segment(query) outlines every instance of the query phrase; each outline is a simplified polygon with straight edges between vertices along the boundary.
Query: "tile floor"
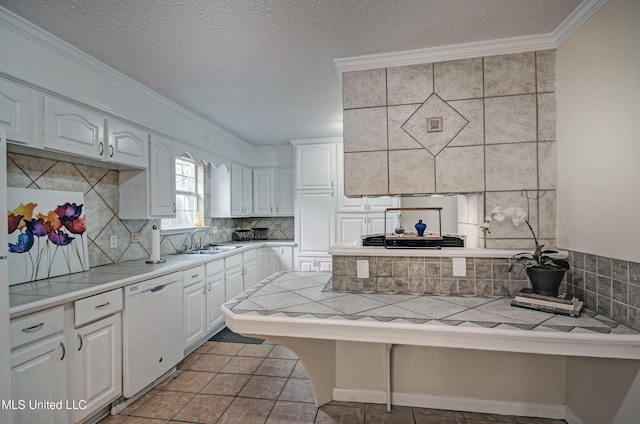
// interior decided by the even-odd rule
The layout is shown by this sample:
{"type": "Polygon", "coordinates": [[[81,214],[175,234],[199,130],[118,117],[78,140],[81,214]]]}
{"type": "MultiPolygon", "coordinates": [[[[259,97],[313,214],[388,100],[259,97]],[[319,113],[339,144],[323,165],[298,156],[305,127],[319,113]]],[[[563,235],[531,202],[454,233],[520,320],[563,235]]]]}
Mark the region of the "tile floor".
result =
{"type": "Polygon", "coordinates": [[[407,423],[414,424],[485,424],[496,423],[535,424],[562,424],[563,420],[532,418],[394,406],[392,413],[386,413],[384,405],[343,402],[333,402],[316,409],[314,404],[312,388],[304,369],[293,352],[282,346],[266,341],[261,345],[220,342],[207,342],[182,361],[176,372],[138,400],[116,415],[105,418],[98,424],[165,424],[169,423],[228,424],[328,424],[332,423],[351,424],[407,423]]]}

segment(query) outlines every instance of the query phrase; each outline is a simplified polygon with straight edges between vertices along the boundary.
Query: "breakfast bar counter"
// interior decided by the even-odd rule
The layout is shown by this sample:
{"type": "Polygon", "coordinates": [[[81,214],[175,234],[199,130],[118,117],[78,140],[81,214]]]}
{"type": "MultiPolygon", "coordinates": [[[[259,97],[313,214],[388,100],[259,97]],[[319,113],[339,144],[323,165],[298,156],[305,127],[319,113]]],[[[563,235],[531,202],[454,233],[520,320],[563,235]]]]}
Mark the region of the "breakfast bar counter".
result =
{"type": "MultiPolygon", "coordinates": [[[[394,294],[339,291],[332,288],[331,273],[305,272],[286,272],[275,274],[223,305],[227,326],[237,333],[271,339],[287,346],[297,353],[308,372],[314,387],[316,403],[321,405],[332,400],[362,401],[392,404],[559,418],[570,416],[567,399],[584,367],[596,366],[601,370],[622,368],[632,376],[640,372],[640,333],[586,309],[578,318],[513,307],[509,296],[394,294]]],[[[640,378],[631,386],[637,389],[640,378]]],[[[585,375],[582,383],[590,381],[585,375]]]]}

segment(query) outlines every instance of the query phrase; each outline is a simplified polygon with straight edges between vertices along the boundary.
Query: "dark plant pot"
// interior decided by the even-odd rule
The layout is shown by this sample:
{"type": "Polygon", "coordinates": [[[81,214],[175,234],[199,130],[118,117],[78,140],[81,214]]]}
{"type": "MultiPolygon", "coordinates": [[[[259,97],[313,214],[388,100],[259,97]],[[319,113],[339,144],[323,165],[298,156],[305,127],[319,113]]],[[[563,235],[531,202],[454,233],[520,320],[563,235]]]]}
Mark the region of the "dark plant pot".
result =
{"type": "Polygon", "coordinates": [[[557,297],[558,295],[558,290],[566,271],[565,269],[557,268],[550,268],[528,267],[526,271],[532,285],[533,292],[540,295],[546,296],[557,297]]]}

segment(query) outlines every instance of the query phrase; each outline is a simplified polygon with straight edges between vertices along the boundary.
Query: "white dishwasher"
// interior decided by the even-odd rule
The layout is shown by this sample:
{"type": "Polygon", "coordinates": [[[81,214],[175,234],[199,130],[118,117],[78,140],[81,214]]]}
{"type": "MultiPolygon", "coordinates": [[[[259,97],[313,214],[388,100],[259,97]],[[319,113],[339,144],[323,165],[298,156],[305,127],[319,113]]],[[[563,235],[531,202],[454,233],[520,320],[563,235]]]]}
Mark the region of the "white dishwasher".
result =
{"type": "Polygon", "coordinates": [[[183,359],[183,331],[182,272],[178,272],[148,280],[125,287],[125,305],[123,315],[123,394],[125,398],[130,398],[175,366],[183,359]]]}

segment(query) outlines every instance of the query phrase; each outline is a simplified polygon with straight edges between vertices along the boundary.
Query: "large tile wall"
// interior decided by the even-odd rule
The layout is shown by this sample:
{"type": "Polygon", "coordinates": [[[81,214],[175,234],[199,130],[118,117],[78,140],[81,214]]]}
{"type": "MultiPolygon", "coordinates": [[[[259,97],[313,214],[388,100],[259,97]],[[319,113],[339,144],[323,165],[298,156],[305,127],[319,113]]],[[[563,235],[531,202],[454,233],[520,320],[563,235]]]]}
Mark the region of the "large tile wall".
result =
{"type": "Polygon", "coordinates": [[[568,292],[584,300],[586,307],[636,330],[640,330],[640,263],[627,261],[571,250],[569,260],[572,266],[567,276],[568,292]]]}
{"type": "MultiPolygon", "coordinates": [[[[556,164],[555,50],[541,51],[343,73],[345,191],[347,195],[434,193],[483,193],[483,217],[497,206],[531,206],[530,222],[542,241],[548,246],[555,246],[556,164]],[[426,126],[429,118],[442,118],[440,131],[434,131],[426,126]],[[525,199],[520,193],[525,188],[532,191],[535,197],[544,194],[539,201],[525,199]]],[[[486,234],[480,234],[481,243],[490,248],[532,248],[533,241],[525,226],[516,227],[502,223],[486,234]]]]}
{"type": "MultiPolygon", "coordinates": [[[[12,187],[84,192],[84,207],[83,212],[86,216],[87,234],[89,241],[89,263],[92,267],[130,260],[148,258],[150,254],[151,227],[155,224],[160,224],[159,220],[125,220],[118,217],[120,202],[127,199],[119,199],[118,172],[94,166],[90,166],[14,153],[7,153],[7,186],[12,187]],[[110,248],[110,235],[117,235],[117,248],[110,248]],[[139,242],[131,242],[131,233],[140,233],[139,242]]],[[[239,228],[265,227],[270,228],[268,239],[293,239],[294,222],[292,217],[275,217],[271,218],[217,219],[204,218],[205,227],[209,232],[209,238],[214,242],[232,241],[233,231],[239,228]]],[[[190,233],[161,236],[161,254],[171,254],[190,245],[190,233]]],[[[204,210],[206,216],[208,207],[204,210]]]]}

